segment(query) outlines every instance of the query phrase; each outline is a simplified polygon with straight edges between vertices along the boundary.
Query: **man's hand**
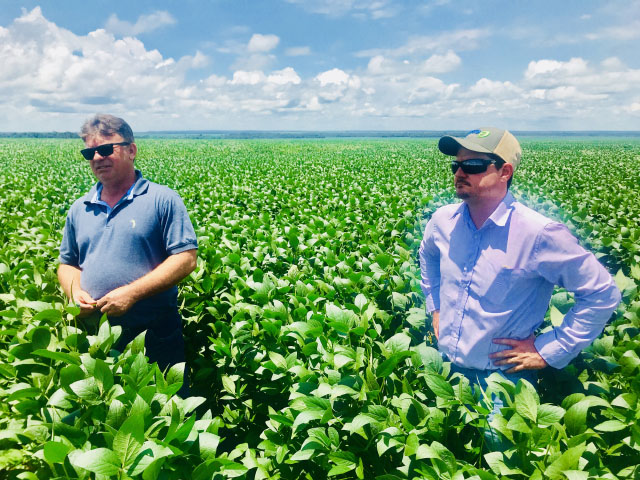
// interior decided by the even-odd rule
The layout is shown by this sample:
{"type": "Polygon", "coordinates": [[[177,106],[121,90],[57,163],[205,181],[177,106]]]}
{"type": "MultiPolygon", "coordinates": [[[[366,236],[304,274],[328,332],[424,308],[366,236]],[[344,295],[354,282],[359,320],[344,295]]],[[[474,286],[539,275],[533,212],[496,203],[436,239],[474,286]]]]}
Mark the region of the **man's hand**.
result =
{"type": "Polygon", "coordinates": [[[545,368],[548,364],[540,355],[536,349],[534,343],[536,336],[533,334],[525,340],[520,340],[505,338],[495,338],[492,343],[511,346],[512,348],[488,355],[490,359],[502,359],[493,363],[497,366],[510,365],[514,366],[505,373],[513,373],[525,370],[535,370],[545,368]]]}
{"type": "Polygon", "coordinates": [[[96,300],[93,299],[89,293],[83,290],[78,288],[73,290],[73,300],[76,306],[80,307],[81,310],[78,316],[81,317],[87,316],[96,310],[96,300]]]}
{"type": "Polygon", "coordinates": [[[439,340],[439,311],[437,310],[432,312],[432,326],[437,340],[439,340]]]}
{"type": "Polygon", "coordinates": [[[137,300],[134,296],[129,285],[125,285],[109,292],[99,299],[96,306],[101,312],[114,317],[121,316],[129,310],[137,300]]]}

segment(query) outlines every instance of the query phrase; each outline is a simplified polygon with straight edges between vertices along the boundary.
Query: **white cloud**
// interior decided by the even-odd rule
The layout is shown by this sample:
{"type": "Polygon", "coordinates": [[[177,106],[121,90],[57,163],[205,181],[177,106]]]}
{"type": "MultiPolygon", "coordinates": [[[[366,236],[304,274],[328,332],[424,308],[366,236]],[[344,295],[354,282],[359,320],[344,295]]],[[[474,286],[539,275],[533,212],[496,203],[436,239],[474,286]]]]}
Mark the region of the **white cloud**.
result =
{"type": "Polygon", "coordinates": [[[295,4],[310,12],[325,15],[332,17],[339,17],[347,15],[352,15],[356,17],[377,19],[393,17],[399,12],[400,6],[389,0],[289,0],[285,0],[289,3],[295,4]]]}
{"type": "Polygon", "coordinates": [[[310,47],[306,46],[303,46],[299,47],[292,47],[285,50],[285,55],[290,56],[307,56],[311,54],[311,50],[310,47]]]}
{"type": "Polygon", "coordinates": [[[581,75],[587,73],[587,62],[581,58],[573,58],[566,62],[546,59],[537,61],[531,61],[525,73],[525,78],[530,81],[538,83],[555,83],[560,77],[581,75]]]}
{"type": "Polygon", "coordinates": [[[628,21],[623,24],[602,28],[592,33],[588,33],[585,37],[590,40],[607,40],[611,39],[621,41],[632,41],[640,38],[640,20],[631,20],[633,21],[628,21]]]}
{"type": "Polygon", "coordinates": [[[301,83],[301,79],[292,67],[288,67],[282,70],[274,72],[268,76],[267,80],[271,83],[278,85],[282,85],[291,84],[297,85],[301,83]]]}
{"type": "Polygon", "coordinates": [[[120,38],[103,29],[79,36],[45,19],[37,7],[0,29],[0,104],[3,108],[0,131],[75,129],[91,112],[106,111],[125,116],[137,129],[240,128],[372,129],[377,128],[460,128],[489,121],[514,128],[634,128],[640,113],[638,90],[640,69],[630,68],[619,57],[562,60],[551,57],[534,59],[523,67],[521,74],[506,79],[498,73],[486,79],[466,71],[464,86],[441,74],[463,67],[458,48],[475,48],[489,33],[482,31],[459,31],[441,37],[422,37],[423,45],[415,37],[400,47],[383,50],[369,57],[366,67],[351,69],[338,62],[313,72],[296,70],[297,64],[278,65],[272,50],[280,43],[262,38],[254,41],[255,52],[248,52],[249,43],[229,44],[233,73],[224,73],[200,50],[173,60],[134,37],[120,38]]]}
{"type": "Polygon", "coordinates": [[[386,61],[384,56],[380,55],[375,55],[377,56],[372,57],[369,62],[367,68],[368,72],[374,75],[377,75],[385,73],[389,73],[391,68],[390,62],[386,61]]]}
{"type": "Polygon", "coordinates": [[[626,68],[623,62],[619,58],[615,57],[609,57],[601,62],[602,67],[606,70],[614,71],[618,71],[622,70],[626,68]]]}
{"type": "Polygon", "coordinates": [[[112,14],[108,19],[105,25],[105,29],[117,35],[128,36],[135,36],[141,34],[147,33],[166,26],[175,24],[176,20],[168,11],[157,11],[150,14],[140,16],[137,21],[133,23],[119,19],[116,14],[112,14]]]}
{"type": "Polygon", "coordinates": [[[338,85],[347,84],[349,80],[349,75],[343,71],[337,68],[320,73],[316,78],[320,83],[322,87],[329,85],[338,85]]]}
{"type": "Polygon", "coordinates": [[[399,47],[383,49],[379,48],[360,51],[355,54],[359,57],[372,57],[378,55],[396,58],[403,57],[421,56],[433,52],[464,51],[479,49],[482,41],[492,35],[489,29],[461,29],[430,36],[414,36],[409,39],[406,44],[399,47]]]}
{"type": "Polygon", "coordinates": [[[234,85],[255,85],[263,82],[267,79],[262,71],[237,71],[233,74],[233,78],[230,83],[234,85]]]}
{"type": "Polygon", "coordinates": [[[461,63],[461,59],[456,53],[450,50],[446,54],[442,55],[434,54],[425,61],[422,66],[422,71],[430,73],[447,73],[459,67],[461,63]]]}
{"type": "Polygon", "coordinates": [[[254,34],[251,38],[247,47],[247,51],[255,53],[256,52],[267,52],[274,49],[278,44],[280,40],[278,36],[272,34],[266,35],[258,34],[254,34]]]}
{"type": "Polygon", "coordinates": [[[247,56],[243,55],[239,55],[231,66],[231,70],[266,70],[274,63],[276,59],[275,55],[271,54],[255,53],[247,56]]]}
{"type": "MultiPolygon", "coordinates": [[[[188,69],[199,69],[207,66],[210,64],[210,60],[208,56],[207,56],[198,50],[194,56],[186,56],[182,57],[178,63],[181,68],[188,69]]],[[[168,60],[156,66],[156,69],[164,66],[168,66],[174,63],[173,59],[168,59],[168,60]]]]}
{"type": "Polygon", "coordinates": [[[482,78],[476,82],[473,86],[471,86],[465,95],[466,96],[474,98],[495,98],[515,96],[519,96],[523,93],[523,89],[514,85],[514,84],[508,81],[504,82],[491,80],[486,78],[482,78]]]}

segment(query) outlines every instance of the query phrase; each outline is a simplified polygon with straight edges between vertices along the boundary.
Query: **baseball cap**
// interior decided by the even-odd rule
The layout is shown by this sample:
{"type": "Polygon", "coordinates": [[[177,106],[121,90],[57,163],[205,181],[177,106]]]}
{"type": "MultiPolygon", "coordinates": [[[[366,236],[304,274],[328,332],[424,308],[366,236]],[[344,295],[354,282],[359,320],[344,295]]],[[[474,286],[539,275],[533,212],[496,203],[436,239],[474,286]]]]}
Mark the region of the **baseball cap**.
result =
{"type": "Polygon", "coordinates": [[[497,155],[505,161],[513,165],[514,170],[517,168],[521,160],[522,151],[519,142],[509,131],[493,127],[483,127],[469,132],[463,137],[445,136],[439,139],[438,147],[444,155],[456,156],[461,146],[469,150],[482,153],[491,153],[497,155]]]}

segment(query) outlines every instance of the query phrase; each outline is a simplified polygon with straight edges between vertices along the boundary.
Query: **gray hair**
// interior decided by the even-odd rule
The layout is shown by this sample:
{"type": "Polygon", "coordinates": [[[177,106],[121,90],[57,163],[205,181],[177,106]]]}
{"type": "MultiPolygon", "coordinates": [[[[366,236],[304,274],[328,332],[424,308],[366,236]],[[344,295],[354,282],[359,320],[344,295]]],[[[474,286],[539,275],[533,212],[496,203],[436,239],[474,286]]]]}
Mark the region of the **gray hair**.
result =
{"type": "Polygon", "coordinates": [[[87,137],[98,134],[104,137],[109,137],[117,134],[121,136],[124,141],[132,143],[135,141],[132,130],[128,123],[123,119],[109,114],[97,114],[86,120],[82,126],[80,134],[81,138],[86,141],[87,137]]]}

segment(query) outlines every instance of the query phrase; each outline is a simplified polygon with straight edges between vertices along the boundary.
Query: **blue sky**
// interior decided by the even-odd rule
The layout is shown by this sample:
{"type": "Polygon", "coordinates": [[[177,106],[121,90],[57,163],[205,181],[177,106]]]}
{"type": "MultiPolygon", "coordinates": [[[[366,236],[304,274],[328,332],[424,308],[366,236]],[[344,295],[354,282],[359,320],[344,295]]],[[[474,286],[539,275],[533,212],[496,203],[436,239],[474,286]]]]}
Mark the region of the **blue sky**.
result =
{"type": "Polygon", "coordinates": [[[124,116],[137,131],[192,129],[327,130],[423,130],[467,129],[492,124],[516,130],[640,130],[640,1],[460,1],[326,0],[92,1],[41,2],[0,0],[0,101],[4,114],[0,118],[0,131],[76,130],[85,118],[98,111],[124,116]]]}

